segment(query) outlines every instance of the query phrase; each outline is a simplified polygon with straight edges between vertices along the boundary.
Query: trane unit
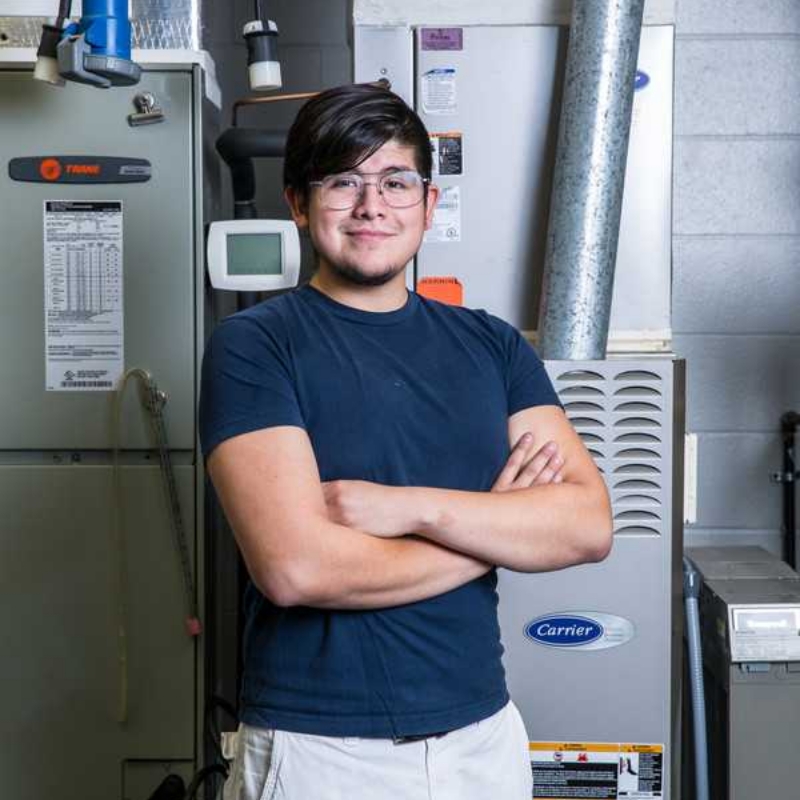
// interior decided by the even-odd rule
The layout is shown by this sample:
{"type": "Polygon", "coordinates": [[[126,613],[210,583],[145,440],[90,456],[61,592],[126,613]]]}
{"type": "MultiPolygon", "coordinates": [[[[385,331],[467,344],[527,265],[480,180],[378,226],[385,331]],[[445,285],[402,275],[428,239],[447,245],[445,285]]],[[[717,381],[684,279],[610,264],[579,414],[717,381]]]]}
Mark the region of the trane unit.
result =
{"type": "Polygon", "coordinates": [[[615,543],[606,561],[533,575],[502,571],[499,582],[501,627],[509,689],[523,716],[529,734],[535,798],[633,798],[653,800],[675,800],[678,796],[678,712],[682,625],[681,592],[682,512],[684,409],[684,362],[663,358],[575,362],[551,361],[546,365],[567,414],[601,470],[612,499],[615,543]]]}

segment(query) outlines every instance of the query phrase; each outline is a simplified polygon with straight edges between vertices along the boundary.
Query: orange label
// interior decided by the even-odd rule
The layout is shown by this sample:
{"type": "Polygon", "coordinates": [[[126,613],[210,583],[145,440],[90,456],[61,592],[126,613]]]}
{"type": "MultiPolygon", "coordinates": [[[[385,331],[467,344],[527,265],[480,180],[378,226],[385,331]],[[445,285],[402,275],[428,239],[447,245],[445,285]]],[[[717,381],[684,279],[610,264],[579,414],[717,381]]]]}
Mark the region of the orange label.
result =
{"type": "Polygon", "coordinates": [[[444,276],[440,277],[427,277],[420,279],[417,283],[417,293],[424,297],[448,304],[460,306],[463,305],[463,286],[457,278],[452,276],[444,276]]]}
{"type": "Polygon", "coordinates": [[[60,162],[57,159],[49,158],[44,160],[40,163],[39,170],[40,174],[46,181],[55,181],[59,179],[62,173],[62,167],[60,162]]]}

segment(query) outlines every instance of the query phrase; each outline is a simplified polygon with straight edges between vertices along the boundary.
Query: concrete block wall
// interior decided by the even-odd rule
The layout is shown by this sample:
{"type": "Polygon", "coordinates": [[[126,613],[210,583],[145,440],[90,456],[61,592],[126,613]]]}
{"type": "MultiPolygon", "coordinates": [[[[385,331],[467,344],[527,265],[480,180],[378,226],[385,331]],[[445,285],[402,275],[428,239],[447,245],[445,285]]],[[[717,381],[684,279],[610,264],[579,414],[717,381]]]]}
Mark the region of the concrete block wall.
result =
{"type": "Polygon", "coordinates": [[[673,323],[675,352],[688,360],[688,429],[698,434],[699,455],[698,520],[685,531],[687,544],[759,544],[780,553],[781,489],[769,479],[780,466],[779,417],[787,410],[800,408],[800,103],[800,4],[795,0],[717,0],[678,0],[676,30],[675,132],[673,248],[673,323]]]}

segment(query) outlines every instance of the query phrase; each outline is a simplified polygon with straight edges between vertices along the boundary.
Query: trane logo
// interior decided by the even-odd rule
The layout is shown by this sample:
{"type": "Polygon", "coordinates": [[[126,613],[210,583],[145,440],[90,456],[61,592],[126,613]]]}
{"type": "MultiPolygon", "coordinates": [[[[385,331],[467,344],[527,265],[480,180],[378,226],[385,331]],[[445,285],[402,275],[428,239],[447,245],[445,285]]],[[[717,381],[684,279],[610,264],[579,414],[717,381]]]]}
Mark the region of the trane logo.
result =
{"type": "Polygon", "coordinates": [[[564,615],[542,617],[534,620],[526,625],[525,632],[527,637],[541,644],[554,647],[575,647],[588,644],[597,640],[604,635],[603,625],[584,617],[564,615]]]}
{"type": "Polygon", "coordinates": [[[69,164],[65,166],[67,174],[80,175],[99,175],[101,170],[100,165],[84,164],[69,164]]]}

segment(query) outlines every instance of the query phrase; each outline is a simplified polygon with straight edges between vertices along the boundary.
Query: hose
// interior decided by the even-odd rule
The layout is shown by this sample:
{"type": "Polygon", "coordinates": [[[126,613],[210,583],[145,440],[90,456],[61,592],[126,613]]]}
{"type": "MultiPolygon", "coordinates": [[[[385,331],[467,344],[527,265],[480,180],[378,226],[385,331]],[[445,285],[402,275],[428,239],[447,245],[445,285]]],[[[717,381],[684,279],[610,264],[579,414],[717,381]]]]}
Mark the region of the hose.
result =
{"type": "Polygon", "coordinates": [[[158,388],[149,372],[136,366],[126,371],[120,380],[112,398],[112,439],[113,511],[112,528],[117,550],[117,624],[118,660],[120,675],[118,721],[123,724],[128,718],[128,661],[127,548],[122,510],[123,506],[120,459],[120,444],[123,400],[129,381],[134,378],[140,383],[142,405],[150,418],[151,426],[159,456],[160,469],[176,551],[180,561],[186,609],[185,625],[188,634],[194,637],[202,634],[202,626],[198,615],[197,600],[187,542],[162,413],[166,397],[158,388]]]}
{"type": "Polygon", "coordinates": [[[694,737],[696,800],[709,800],[709,774],[705,696],[704,689],[698,597],[700,593],[701,577],[695,566],[689,558],[683,557],[684,596],[689,657],[689,672],[692,706],[692,714],[694,737]]]}

